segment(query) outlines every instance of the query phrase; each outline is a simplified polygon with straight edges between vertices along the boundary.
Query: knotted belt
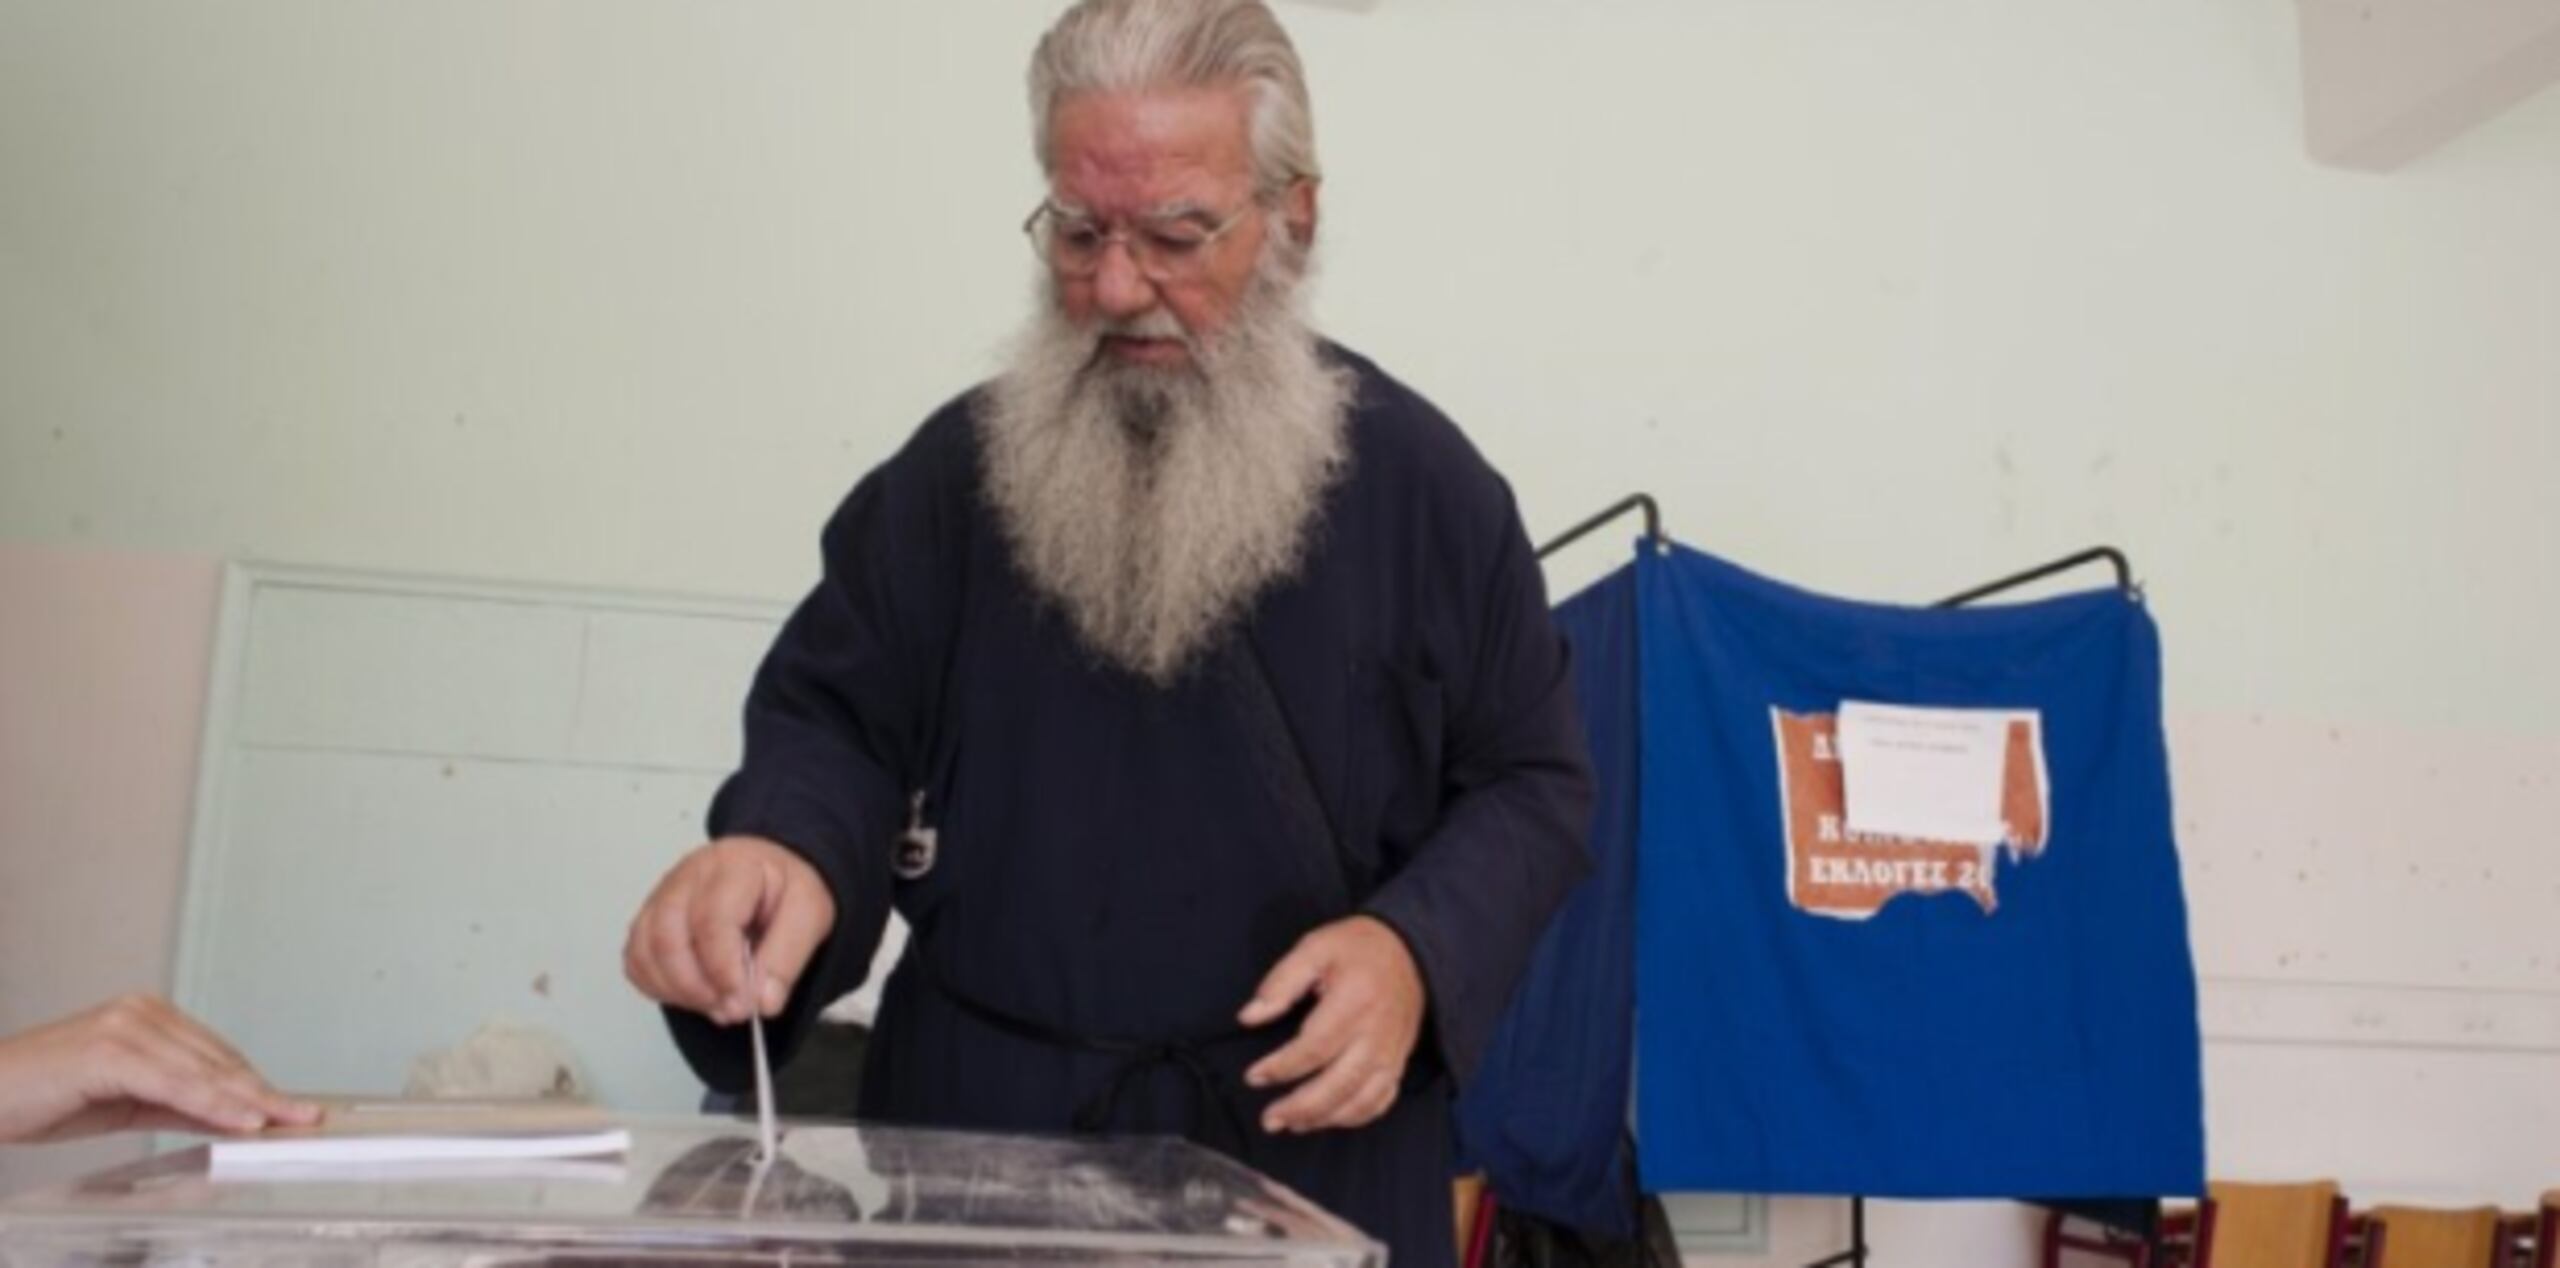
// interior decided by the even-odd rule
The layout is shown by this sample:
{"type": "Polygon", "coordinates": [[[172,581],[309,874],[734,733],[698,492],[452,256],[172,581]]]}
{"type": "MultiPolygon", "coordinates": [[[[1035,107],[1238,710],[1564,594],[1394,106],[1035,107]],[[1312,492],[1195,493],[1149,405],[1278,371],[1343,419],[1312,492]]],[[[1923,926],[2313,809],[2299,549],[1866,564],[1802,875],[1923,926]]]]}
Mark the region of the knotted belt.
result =
{"type": "Polygon", "coordinates": [[[1192,1135],[1232,1156],[1241,1156],[1252,1138],[1246,1119],[1232,1096],[1223,1090],[1205,1050],[1253,1037],[1254,1033],[1237,1027],[1194,1038],[1143,1040],[1082,1035],[1000,1009],[953,987],[941,973],[930,968],[931,956],[922,956],[932,988],[977,1022],[1020,1039],[1052,1047],[1121,1058],[1102,1087],[1079,1103],[1070,1120],[1073,1131],[1090,1135],[1111,1129],[1124,1098],[1143,1088],[1147,1079],[1159,1070],[1171,1069],[1185,1077],[1191,1089],[1192,1135]]]}

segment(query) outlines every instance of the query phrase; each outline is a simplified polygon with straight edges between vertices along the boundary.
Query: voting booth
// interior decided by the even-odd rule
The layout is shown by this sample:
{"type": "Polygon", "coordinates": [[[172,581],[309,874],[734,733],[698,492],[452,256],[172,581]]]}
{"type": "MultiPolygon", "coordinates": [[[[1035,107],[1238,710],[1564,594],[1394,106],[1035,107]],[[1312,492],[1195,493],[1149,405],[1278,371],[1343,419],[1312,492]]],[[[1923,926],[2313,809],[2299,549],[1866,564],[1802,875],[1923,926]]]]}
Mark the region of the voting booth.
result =
{"type": "Polygon", "coordinates": [[[1553,923],[1459,1113],[1463,1153],[1506,1208],[1576,1230],[1633,1238],[1640,1195],[1690,1192],[1928,1198],[2143,1199],[2200,1193],[2204,1178],[2200,1038],[2161,723],[2159,635],[2120,555],[2102,548],[1927,606],[1853,602],[1800,589],[1671,542],[1650,524],[1630,563],[1560,603],[1599,786],[1592,876],[1553,923]],[[2017,584],[2101,558],[2117,565],[2117,585],[2024,602],[1979,603],[2017,584]]]}

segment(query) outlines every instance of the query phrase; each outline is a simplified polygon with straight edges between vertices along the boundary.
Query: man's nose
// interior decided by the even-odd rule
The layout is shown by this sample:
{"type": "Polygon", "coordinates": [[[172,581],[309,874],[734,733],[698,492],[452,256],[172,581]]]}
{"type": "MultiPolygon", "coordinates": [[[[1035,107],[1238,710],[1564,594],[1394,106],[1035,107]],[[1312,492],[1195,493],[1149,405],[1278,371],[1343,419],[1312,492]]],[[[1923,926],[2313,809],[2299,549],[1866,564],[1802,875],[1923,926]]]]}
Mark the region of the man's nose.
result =
{"type": "Polygon", "coordinates": [[[1158,299],[1155,285],[1144,276],[1127,242],[1116,241],[1106,245],[1094,279],[1095,302],[1102,315],[1113,320],[1126,320],[1143,314],[1155,307],[1158,299]]]}

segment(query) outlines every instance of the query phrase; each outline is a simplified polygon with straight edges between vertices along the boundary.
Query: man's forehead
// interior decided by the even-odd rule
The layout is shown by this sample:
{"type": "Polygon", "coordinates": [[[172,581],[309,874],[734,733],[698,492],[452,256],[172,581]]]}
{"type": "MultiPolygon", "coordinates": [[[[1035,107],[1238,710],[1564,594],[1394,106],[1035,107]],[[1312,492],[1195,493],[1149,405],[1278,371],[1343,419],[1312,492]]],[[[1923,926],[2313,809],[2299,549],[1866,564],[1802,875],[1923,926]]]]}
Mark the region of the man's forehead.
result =
{"type": "Polygon", "coordinates": [[[1058,101],[1051,115],[1053,183],[1060,198],[1092,209],[1119,212],[1148,211],[1185,200],[1216,199],[1252,182],[1248,110],[1241,90],[1183,88],[1075,95],[1058,101]]]}

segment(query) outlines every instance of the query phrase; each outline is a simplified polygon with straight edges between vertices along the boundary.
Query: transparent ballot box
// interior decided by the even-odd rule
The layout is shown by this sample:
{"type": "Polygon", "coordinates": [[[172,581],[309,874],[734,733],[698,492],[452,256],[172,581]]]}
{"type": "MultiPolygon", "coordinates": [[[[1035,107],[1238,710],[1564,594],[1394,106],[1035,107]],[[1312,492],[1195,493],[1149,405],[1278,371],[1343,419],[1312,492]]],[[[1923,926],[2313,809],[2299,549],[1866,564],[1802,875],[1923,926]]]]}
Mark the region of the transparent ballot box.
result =
{"type": "Polygon", "coordinates": [[[204,1147],[182,1150],[0,1201],[0,1266],[104,1265],[498,1266],[844,1264],[1281,1264],[1323,1268],[1380,1268],[1384,1248],[1281,1186],[1216,1153],[1168,1138],[1079,1139],[975,1135],[825,1123],[786,1123],[775,1159],[759,1166],[753,1128],[723,1119],[634,1120],[623,1155],[494,1163],[344,1163],[214,1176],[204,1147]]]}

